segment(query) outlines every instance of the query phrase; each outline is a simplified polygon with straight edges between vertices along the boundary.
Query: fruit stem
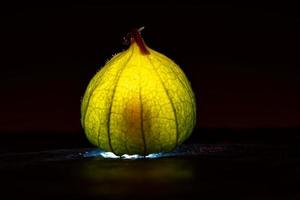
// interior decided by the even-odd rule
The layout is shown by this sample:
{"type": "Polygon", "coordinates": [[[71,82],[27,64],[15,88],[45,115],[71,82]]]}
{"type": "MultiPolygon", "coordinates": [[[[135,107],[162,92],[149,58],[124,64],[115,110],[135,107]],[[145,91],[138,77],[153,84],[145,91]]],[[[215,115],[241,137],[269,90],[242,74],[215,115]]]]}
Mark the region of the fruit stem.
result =
{"type": "Polygon", "coordinates": [[[140,32],[140,29],[134,28],[131,31],[131,43],[136,42],[139,47],[140,50],[142,54],[146,55],[150,54],[150,53],[146,47],[146,46],[140,32]]]}

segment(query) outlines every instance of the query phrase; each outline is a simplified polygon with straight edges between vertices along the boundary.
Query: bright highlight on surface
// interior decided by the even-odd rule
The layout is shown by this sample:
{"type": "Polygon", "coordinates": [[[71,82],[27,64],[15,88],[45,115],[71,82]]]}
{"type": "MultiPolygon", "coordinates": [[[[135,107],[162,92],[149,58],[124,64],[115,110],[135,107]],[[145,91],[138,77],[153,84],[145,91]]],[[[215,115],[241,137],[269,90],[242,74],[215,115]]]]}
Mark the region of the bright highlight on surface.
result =
{"type": "Polygon", "coordinates": [[[130,160],[141,159],[153,159],[162,157],[163,154],[161,153],[155,153],[144,156],[136,154],[134,155],[130,155],[126,154],[119,156],[118,156],[111,152],[107,152],[100,150],[91,150],[93,151],[88,151],[83,154],[84,157],[86,158],[95,157],[99,157],[111,159],[126,159],[130,160]]]}
{"type": "Polygon", "coordinates": [[[147,159],[152,158],[159,158],[161,154],[160,153],[156,153],[150,154],[146,156],[142,156],[137,154],[133,155],[131,155],[125,154],[121,156],[117,156],[111,152],[105,152],[101,153],[101,156],[105,158],[109,158],[113,159],[118,158],[125,159],[129,159],[133,160],[136,159],[149,158],[147,159]]]}
{"type": "Polygon", "coordinates": [[[102,156],[118,156],[122,155],[129,158],[139,155],[146,155],[163,151],[171,151],[188,138],[192,131],[196,121],[196,108],[194,95],[189,82],[181,69],[171,60],[165,56],[151,49],[145,45],[138,31],[134,29],[131,34],[131,44],[128,50],[122,52],[114,56],[93,78],[89,84],[83,98],[81,109],[82,116],[81,121],[87,137],[91,143],[108,152],[102,156]]]}

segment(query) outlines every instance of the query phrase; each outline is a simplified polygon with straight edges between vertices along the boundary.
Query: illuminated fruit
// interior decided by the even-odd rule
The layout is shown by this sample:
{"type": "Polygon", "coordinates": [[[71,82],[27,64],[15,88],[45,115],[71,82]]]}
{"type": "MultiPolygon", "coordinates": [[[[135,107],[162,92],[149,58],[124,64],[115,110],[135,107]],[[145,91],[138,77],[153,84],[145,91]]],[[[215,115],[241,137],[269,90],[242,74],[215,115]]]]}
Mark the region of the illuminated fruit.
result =
{"type": "Polygon", "coordinates": [[[146,46],[138,30],[134,29],[131,33],[131,43],[128,49],[116,55],[109,61],[105,65],[92,79],[87,88],[82,101],[81,110],[81,122],[87,137],[91,143],[106,151],[114,152],[116,155],[131,154],[135,154],[146,155],[152,153],[172,150],[188,138],[194,128],[196,120],[196,108],[194,95],[189,82],[182,70],[171,60],[164,55],[157,52],[146,46]]]}

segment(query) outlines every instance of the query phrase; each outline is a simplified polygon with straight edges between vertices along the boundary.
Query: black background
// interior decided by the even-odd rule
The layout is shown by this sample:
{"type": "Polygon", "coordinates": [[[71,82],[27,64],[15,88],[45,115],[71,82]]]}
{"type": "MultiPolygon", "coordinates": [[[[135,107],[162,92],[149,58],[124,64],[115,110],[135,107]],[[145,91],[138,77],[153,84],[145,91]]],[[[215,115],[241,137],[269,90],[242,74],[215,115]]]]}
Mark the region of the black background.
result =
{"type": "Polygon", "coordinates": [[[296,5],[285,4],[231,3],[200,4],[189,0],[183,3],[169,1],[148,3],[134,2],[113,3],[105,2],[62,4],[9,4],[3,7],[1,29],[1,91],[0,96],[2,108],[0,132],[48,131],[59,132],[80,132],[80,101],[90,79],[112,55],[128,47],[122,44],[122,38],[133,27],[146,26],[143,35],[148,46],[166,55],[179,64],[189,78],[197,98],[197,128],[275,128],[300,127],[299,116],[299,58],[299,22],[300,18],[296,5]]]}

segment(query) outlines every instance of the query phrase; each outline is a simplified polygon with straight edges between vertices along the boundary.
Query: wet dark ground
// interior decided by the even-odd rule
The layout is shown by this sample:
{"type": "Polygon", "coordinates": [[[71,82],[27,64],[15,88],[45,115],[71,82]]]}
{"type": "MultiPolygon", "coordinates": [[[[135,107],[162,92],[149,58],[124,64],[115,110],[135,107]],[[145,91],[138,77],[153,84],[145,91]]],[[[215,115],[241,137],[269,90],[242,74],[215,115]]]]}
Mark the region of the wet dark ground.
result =
{"type": "Polygon", "coordinates": [[[300,153],[298,131],[293,129],[285,130],[245,130],[233,131],[225,130],[201,130],[201,136],[195,136],[173,152],[160,154],[157,158],[152,157],[133,159],[115,159],[103,158],[104,153],[89,145],[82,134],[51,133],[3,134],[1,142],[0,159],[1,195],[9,199],[124,199],[128,198],[155,199],[182,199],[186,198],[211,199],[300,199],[300,153]]]}

